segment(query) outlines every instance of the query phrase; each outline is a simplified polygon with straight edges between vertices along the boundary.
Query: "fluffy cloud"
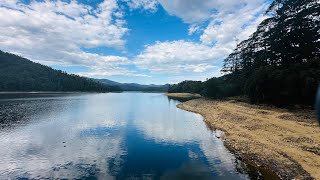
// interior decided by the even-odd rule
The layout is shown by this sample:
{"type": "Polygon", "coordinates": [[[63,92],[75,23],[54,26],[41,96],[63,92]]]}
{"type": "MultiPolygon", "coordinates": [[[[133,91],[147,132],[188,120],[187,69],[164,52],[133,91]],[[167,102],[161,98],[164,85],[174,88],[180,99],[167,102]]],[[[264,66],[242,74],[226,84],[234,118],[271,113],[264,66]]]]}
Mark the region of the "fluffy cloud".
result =
{"type": "MultiPolygon", "coordinates": [[[[83,49],[102,47],[124,50],[125,41],[124,37],[127,32],[123,9],[118,6],[118,0],[105,0],[95,8],[79,3],[75,0],[68,2],[60,0],[54,1],[33,1],[29,4],[22,3],[18,0],[1,0],[0,9],[0,49],[18,54],[38,62],[48,65],[74,65],[87,67],[91,71],[80,73],[81,75],[99,77],[117,75],[137,76],[142,77],[147,76],[129,70],[123,67],[131,62],[125,57],[93,54],[83,49]]],[[[199,1],[189,0],[122,0],[132,9],[142,9],[155,12],[160,4],[170,15],[177,16],[190,25],[189,30],[190,35],[195,33],[200,34],[198,42],[191,42],[183,40],[160,42],[146,46],[144,50],[134,58],[134,64],[141,69],[148,70],[153,73],[191,73],[196,74],[216,71],[218,65],[236,47],[236,40],[242,41],[254,32],[257,26],[265,17],[263,13],[267,6],[265,0],[203,0],[199,1]]]]}
{"type": "MultiPolygon", "coordinates": [[[[267,17],[263,14],[269,5],[263,0],[241,0],[237,1],[231,0],[203,0],[199,1],[189,0],[157,0],[168,13],[179,17],[185,22],[190,24],[189,31],[189,35],[196,33],[200,33],[199,43],[183,41],[162,42],[158,42],[153,45],[146,46],[148,47],[136,57],[135,62],[139,68],[146,69],[156,73],[180,73],[185,72],[202,73],[214,68],[215,63],[220,62],[230,54],[236,46],[237,42],[247,39],[256,29],[259,23],[267,17]]],[[[140,0],[134,0],[137,2],[140,0]]]]}
{"type": "Polygon", "coordinates": [[[155,11],[157,10],[158,2],[157,0],[125,0],[123,1],[127,3],[127,4],[131,10],[138,9],[142,9],[146,10],[155,11]]]}
{"type": "Polygon", "coordinates": [[[212,13],[214,9],[220,2],[216,0],[201,0],[197,1],[193,0],[159,0],[159,2],[163,7],[170,15],[174,15],[179,17],[183,19],[186,23],[198,23],[204,21],[208,19],[212,13]]]}
{"type": "Polygon", "coordinates": [[[18,54],[44,64],[49,65],[76,65],[85,66],[92,70],[97,68],[103,66],[110,75],[125,71],[117,66],[129,63],[126,57],[112,56],[106,56],[85,52],[83,48],[108,47],[121,50],[124,46],[125,42],[123,38],[127,31],[124,20],[121,19],[122,15],[118,8],[117,1],[113,0],[104,1],[95,8],[77,2],[73,0],[69,2],[59,1],[33,1],[29,4],[24,4],[17,0],[1,0],[0,11],[0,49],[18,54]]]}
{"type": "Polygon", "coordinates": [[[91,71],[87,72],[82,72],[78,73],[79,75],[88,77],[103,78],[110,76],[123,76],[140,77],[151,77],[151,76],[139,73],[134,71],[131,71],[125,68],[117,67],[102,66],[100,67],[96,66],[91,68],[91,71]]]}
{"type": "Polygon", "coordinates": [[[185,22],[190,24],[189,35],[204,29],[200,39],[204,44],[225,44],[228,46],[232,46],[234,48],[236,38],[240,41],[248,38],[256,29],[259,23],[265,18],[264,13],[268,6],[265,0],[240,0],[236,1],[232,0],[203,0],[199,1],[189,0],[159,0],[159,2],[170,15],[174,15],[180,17],[185,22]],[[204,26],[204,28],[200,27],[204,26]]]}
{"type": "Polygon", "coordinates": [[[219,11],[211,16],[210,21],[200,38],[204,44],[222,44],[231,43],[235,44],[235,40],[237,39],[240,41],[247,39],[256,29],[260,22],[267,17],[264,14],[264,13],[268,5],[262,0],[242,0],[242,2],[234,7],[233,11],[229,10],[231,8],[223,8],[219,11]]]}
{"type": "Polygon", "coordinates": [[[215,47],[215,48],[197,43],[180,40],[181,41],[163,42],[157,42],[153,45],[146,46],[145,50],[140,53],[135,59],[135,64],[140,68],[149,70],[155,73],[182,73],[186,72],[201,73],[215,68],[214,63],[216,60],[220,59],[231,52],[229,49],[222,47],[215,47]]]}

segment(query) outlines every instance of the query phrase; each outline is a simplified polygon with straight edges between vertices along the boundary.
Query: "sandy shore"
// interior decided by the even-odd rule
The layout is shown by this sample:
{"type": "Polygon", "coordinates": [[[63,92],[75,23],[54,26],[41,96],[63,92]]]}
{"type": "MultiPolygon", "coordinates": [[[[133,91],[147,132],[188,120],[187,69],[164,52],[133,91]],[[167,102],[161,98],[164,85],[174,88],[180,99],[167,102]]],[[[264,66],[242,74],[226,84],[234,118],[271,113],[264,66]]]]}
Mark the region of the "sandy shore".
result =
{"type": "Polygon", "coordinates": [[[271,170],[275,173],[282,179],[320,179],[320,129],[316,121],[315,114],[312,110],[290,110],[263,106],[251,105],[244,103],[233,101],[217,101],[202,99],[196,99],[178,105],[178,107],[183,109],[201,114],[210,128],[218,129],[225,132],[224,142],[228,148],[245,161],[256,166],[271,170]]]}

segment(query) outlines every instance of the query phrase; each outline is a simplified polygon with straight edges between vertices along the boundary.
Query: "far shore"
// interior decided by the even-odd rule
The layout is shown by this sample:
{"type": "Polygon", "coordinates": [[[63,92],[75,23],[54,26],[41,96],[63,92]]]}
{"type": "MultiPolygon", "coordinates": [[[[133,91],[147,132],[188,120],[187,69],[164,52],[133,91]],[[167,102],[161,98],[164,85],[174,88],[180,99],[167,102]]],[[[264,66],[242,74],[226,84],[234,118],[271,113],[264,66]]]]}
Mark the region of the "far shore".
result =
{"type": "Polygon", "coordinates": [[[54,94],[55,93],[59,94],[60,93],[78,93],[76,92],[52,92],[38,91],[27,91],[23,92],[17,91],[11,91],[7,92],[0,92],[0,94],[37,94],[50,93],[54,94]]]}
{"type": "Polygon", "coordinates": [[[199,94],[185,93],[168,93],[165,95],[175,97],[201,97],[201,95],[199,94]]]}
{"type": "Polygon", "coordinates": [[[69,92],[57,91],[17,91],[1,92],[0,90],[0,94],[69,94],[84,93],[105,93],[103,92],[85,92],[77,91],[73,92],[67,91],[69,92]]]}
{"type": "Polygon", "coordinates": [[[195,97],[199,98],[202,96],[199,94],[185,93],[166,93],[167,96],[172,97],[188,98],[195,97]]]}
{"type": "Polygon", "coordinates": [[[221,130],[225,132],[224,141],[225,145],[238,157],[246,162],[259,168],[271,171],[277,175],[281,179],[320,179],[320,129],[317,124],[315,114],[312,110],[300,109],[290,110],[266,106],[253,105],[232,100],[218,101],[201,98],[188,101],[177,106],[180,108],[189,111],[201,114],[204,118],[204,120],[210,129],[221,130]]]}

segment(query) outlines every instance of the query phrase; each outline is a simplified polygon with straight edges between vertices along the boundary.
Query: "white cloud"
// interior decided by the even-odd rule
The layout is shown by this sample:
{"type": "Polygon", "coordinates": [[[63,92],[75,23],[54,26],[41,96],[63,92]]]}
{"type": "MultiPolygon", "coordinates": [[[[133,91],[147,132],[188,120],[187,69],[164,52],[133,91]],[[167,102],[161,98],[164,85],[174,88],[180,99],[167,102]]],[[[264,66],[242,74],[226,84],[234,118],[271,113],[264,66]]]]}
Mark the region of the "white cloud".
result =
{"type": "Polygon", "coordinates": [[[79,75],[89,77],[102,78],[110,76],[123,76],[140,77],[151,77],[151,76],[143,74],[140,74],[134,71],[131,71],[127,69],[118,67],[108,67],[103,66],[99,67],[95,67],[91,68],[91,71],[87,72],[82,72],[78,73],[79,75]]]}
{"type": "Polygon", "coordinates": [[[195,73],[190,73],[182,75],[179,74],[175,76],[170,76],[170,78],[167,83],[172,84],[176,84],[183,81],[187,80],[200,81],[205,81],[213,77],[219,77],[223,75],[222,71],[221,73],[221,68],[217,67],[215,67],[215,68],[208,72],[203,73],[199,73],[193,74],[195,73]]]}
{"type": "Polygon", "coordinates": [[[230,49],[222,47],[215,47],[215,48],[197,43],[180,40],[181,41],[163,42],[157,42],[153,45],[149,45],[136,57],[134,61],[137,66],[142,69],[146,69],[152,72],[157,73],[180,73],[189,72],[198,73],[205,72],[216,67],[213,65],[217,59],[218,60],[230,53],[230,49]]]}
{"type": "Polygon", "coordinates": [[[231,0],[202,0],[198,1],[190,0],[157,0],[170,15],[174,15],[179,17],[185,22],[190,24],[189,31],[189,35],[196,33],[200,33],[199,43],[183,41],[158,42],[153,45],[148,45],[135,59],[136,65],[140,68],[149,70],[155,73],[181,73],[185,72],[198,73],[202,73],[210,70],[214,68],[214,64],[220,62],[230,54],[236,46],[237,42],[247,39],[256,29],[260,22],[267,17],[263,14],[269,5],[263,0],[241,0],[237,1],[231,0]]]}
{"type": "Polygon", "coordinates": [[[200,38],[204,44],[224,44],[229,43],[236,44],[236,38],[240,41],[247,39],[256,29],[260,22],[265,18],[264,13],[267,7],[263,0],[243,0],[243,5],[238,6],[238,9],[234,9],[233,12],[228,11],[223,9],[217,13],[212,15],[211,20],[209,24],[205,29],[203,33],[200,38]]]}
{"type": "Polygon", "coordinates": [[[140,9],[149,10],[153,12],[157,10],[158,2],[157,0],[123,0],[128,3],[127,4],[131,10],[138,9],[140,9]]]}
{"type": "Polygon", "coordinates": [[[202,0],[198,1],[190,0],[159,0],[159,2],[170,15],[174,15],[180,17],[185,22],[190,24],[189,31],[189,35],[202,30],[200,24],[204,25],[208,23],[207,27],[204,28],[203,33],[200,37],[200,40],[205,44],[226,44],[226,47],[235,47],[235,38],[239,39],[239,41],[247,39],[256,29],[259,23],[265,18],[264,13],[268,6],[265,0],[240,0],[236,1],[232,0],[202,0]]]}
{"type": "MultiPolygon", "coordinates": [[[[127,57],[100,55],[87,52],[82,49],[86,48],[107,47],[124,51],[125,42],[124,37],[127,31],[123,8],[118,7],[117,0],[105,0],[95,8],[79,3],[75,0],[72,0],[68,3],[64,1],[33,1],[28,5],[21,3],[16,0],[1,0],[0,7],[0,49],[18,54],[40,63],[48,65],[62,65],[67,66],[74,65],[87,67],[91,71],[79,74],[92,77],[102,77],[116,75],[147,77],[149,76],[129,70],[123,66],[132,63],[127,57]]],[[[130,9],[142,9],[155,12],[160,4],[170,15],[179,16],[184,22],[189,24],[189,36],[195,33],[200,34],[199,43],[182,40],[178,41],[157,42],[148,46],[134,58],[134,64],[141,69],[148,70],[153,73],[169,73],[173,74],[186,73],[200,74],[206,72],[212,72],[216,67],[236,47],[236,39],[240,41],[248,38],[255,30],[257,26],[265,17],[263,13],[267,6],[265,0],[201,0],[197,1],[191,0],[121,0],[126,2],[130,9]]]]}
{"type": "Polygon", "coordinates": [[[191,24],[188,30],[188,34],[191,35],[195,33],[200,32],[201,28],[200,26],[196,24],[192,24],[192,26],[191,24]]]}
{"type": "Polygon", "coordinates": [[[124,49],[125,41],[123,37],[128,30],[125,26],[125,22],[122,18],[122,12],[118,9],[117,0],[107,0],[99,4],[97,8],[93,8],[87,5],[81,4],[74,0],[69,2],[59,1],[51,1],[47,0],[42,2],[36,1],[31,1],[29,5],[21,3],[17,0],[1,0],[0,7],[0,49],[21,55],[34,61],[49,65],[71,65],[86,66],[92,70],[103,66],[106,71],[108,71],[108,75],[117,74],[126,70],[117,66],[129,63],[128,59],[124,57],[114,56],[106,56],[85,52],[83,48],[109,47],[120,50],[124,49]]]}
{"type": "Polygon", "coordinates": [[[167,12],[171,15],[177,16],[181,18],[187,23],[196,23],[201,22],[207,20],[210,16],[214,8],[219,2],[216,0],[197,0],[199,1],[191,0],[159,0],[159,2],[167,12]]]}

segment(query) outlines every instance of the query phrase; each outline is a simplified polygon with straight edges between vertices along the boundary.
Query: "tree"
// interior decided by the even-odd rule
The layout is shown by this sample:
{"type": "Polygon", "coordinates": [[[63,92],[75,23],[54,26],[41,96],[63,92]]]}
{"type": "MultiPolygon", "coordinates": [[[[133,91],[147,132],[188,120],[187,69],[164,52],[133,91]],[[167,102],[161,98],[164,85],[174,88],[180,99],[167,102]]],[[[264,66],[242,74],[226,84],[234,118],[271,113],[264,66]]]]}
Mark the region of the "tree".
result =
{"type": "Polygon", "coordinates": [[[247,79],[244,87],[246,95],[250,97],[253,102],[263,102],[278,103],[279,98],[286,103],[307,103],[312,104],[319,79],[320,75],[319,70],[320,36],[320,5],[319,1],[311,0],[275,0],[270,6],[266,13],[269,17],[260,24],[255,32],[246,40],[239,43],[234,51],[225,59],[223,71],[232,73],[241,74],[247,79]]]}

